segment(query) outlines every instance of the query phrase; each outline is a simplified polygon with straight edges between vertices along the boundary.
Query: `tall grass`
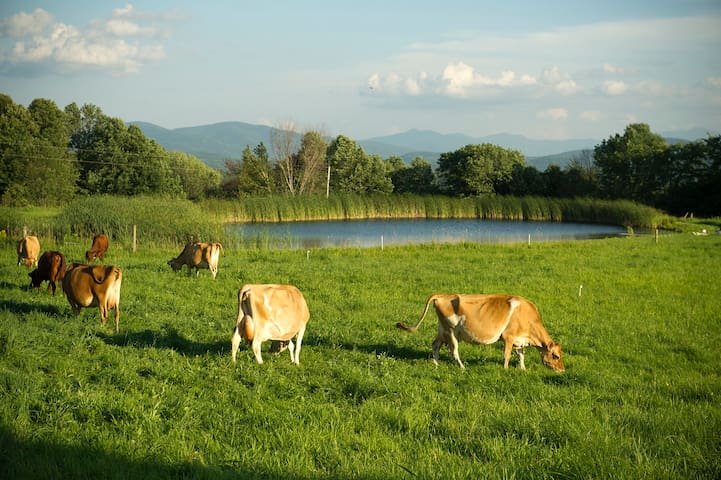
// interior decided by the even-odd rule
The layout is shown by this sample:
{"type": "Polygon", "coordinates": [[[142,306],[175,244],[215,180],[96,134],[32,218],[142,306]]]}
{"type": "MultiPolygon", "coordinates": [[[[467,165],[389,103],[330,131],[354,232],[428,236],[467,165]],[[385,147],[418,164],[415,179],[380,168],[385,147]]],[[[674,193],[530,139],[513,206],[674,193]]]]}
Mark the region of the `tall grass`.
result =
{"type": "Polygon", "coordinates": [[[142,248],[135,254],[111,248],[106,261],[123,268],[120,333],[100,326],[98,308],[85,309],[76,319],[62,296],[27,290],[27,270],[16,265],[12,246],[0,242],[0,478],[250,478],[329,479],[484,478],[715,479],[721,477],[721,377],[717,352],[721,337],[721,283],[712,281],[721,267],[721,236],[665,235],[658,244],[646,237],[517,245],[473,244],[357,249],[326,249],[307,252],[225,250],[215,281],[206,270],[197,277],[174,273],[164,262],[176,249],[142,248]],[[438,330],[430,317],[414,335],[396,330],[395,321],[415,322],[429,293],[440,292],[514,293],[536,302],[550,335],[563,345],[566,372],[560,375],[544,368],[535,350],[526,351],[526,371],[518,370],[516,356],[504,371],[501,344],[486,346],[459,345],[466,370],[459,370],[443,348],[438,368],[430,360],[431,343],[438,330]],[[296,283],[306,297],[311,314],[297,368],[285,353],[274,356],[263,346],[264,365],[257,365],[245,342],[234,365],[230,359],[230,337],[237,311],[237,288],[244,283],[296,283]]]}
{"type": "Polygon", "coordinates": [[[158,245],[174,245],[193,240],[201,240],[208,241],[222,238],[222,224],[217,216],[188,201],[169,198],[145,196],[131,197],[103,196],[81,198],[64,207],[54,221],[56,238],[61,242],[68,238],[91,237],[96,233],[105,232],[111,239],[129,243],[135,225],[138,243],[158,245]]]}
{"type": "Polygon", "coordinates": [[[610,201],[590,198],[568,199],[559,199],[540,197],[521,197],[489,196],[458,198],[443,196],[385,195],[364,195],[340,194],[329,198],[312,196],[304,197],[289,197],[279,196],[257,197],[235,201],[206,201],[209,210],[217,212],[230,222],[277,222],[303,220],[367,219],[390,218],[475,218],[493,220],[521,220],[600,223],[649,228],[660,225],[667,216],[655,209],[628,201],[610,201]]]}

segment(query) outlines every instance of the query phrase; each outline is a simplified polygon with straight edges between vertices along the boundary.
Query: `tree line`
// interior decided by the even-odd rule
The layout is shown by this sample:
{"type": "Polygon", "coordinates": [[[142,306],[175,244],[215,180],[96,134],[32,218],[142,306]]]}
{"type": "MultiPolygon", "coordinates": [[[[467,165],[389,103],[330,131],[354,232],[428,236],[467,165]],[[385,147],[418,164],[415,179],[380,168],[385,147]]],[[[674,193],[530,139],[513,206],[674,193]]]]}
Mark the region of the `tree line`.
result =
{"type": "Polygon", "coordinates": [[[0,94],[0,203],[11,206],[64,204],[79,195],[109,194],[122,195],[158,194],[194,200],[211,197],[235,199],[263,195],[322,195],[328,193],[433,194],[460,197],[484,195],[540,196],[560,198],[589,197],[632,200],[680,215],[687,213],[708,216],[721,214],[721,137],[713,136],[693,142],[669,144],[644,123],[628,124],[623,134],[614,134],[591,150],[582,151],[564,168],[552,165],[541,171],[527,164],[521,152],[491,144],[467,145],[452,152],[442,153],[435,166],[420,156],[408,164],[399,157],[384,158],[368,153],[353,140],[343,135],[330,139],[317,130],[300,131],[289,121],[271,130],[270,144],[247,145],[238,160],[228,159],[222,172],[211,168],[190,154],[167,150],[144,135],[138,127],[105,115],[98,106],[69,104],[62,111],[52,100],[36,99],[26,108],[13,102],[9,96],[0,94]]]}

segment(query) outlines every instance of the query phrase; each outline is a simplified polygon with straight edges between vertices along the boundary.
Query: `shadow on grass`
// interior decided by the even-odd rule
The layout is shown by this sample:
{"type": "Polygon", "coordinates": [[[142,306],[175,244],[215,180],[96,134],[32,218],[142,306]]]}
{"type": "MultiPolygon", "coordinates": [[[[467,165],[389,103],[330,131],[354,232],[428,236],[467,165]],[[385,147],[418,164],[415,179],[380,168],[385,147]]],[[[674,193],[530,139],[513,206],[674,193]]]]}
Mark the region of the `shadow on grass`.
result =
{"type": "Polygon", "coordinates": [[[42,439],[22,439],[5,426],[0,426],[0,478],[10,479],[53,478],[105,478],[109,479],[142,478],[161,478],[226,479],[246,478],[267,479],[285,478],[292,480],[300,480],[312,477],[294,475],[286,471],[273,471],[266,469],[260,469],[252,465],[242,465],[232,461],[224,462],[219,465],[211,466],[192,463],[165,464],[154,459],[132,460],[118,454],[111,453],[106,449],[84,446],[61,445],[42,439]]]}
{"type": "Polygon", "coordinates": [[[390,357],[406,360],[426,359],[430,357],[430,349],[424,352],[412,348],[396,345],[389,343],[382,344],[378,343],[372,344],[365,344],[358,342],[334,342],[327,338],[314,336],[312,337],[306,337],[303,342],[303,347],[318,347],[330,349],[341,349],[349,351],[355,351],[375,355],[379,355],[384,354],[390,357]]]}
{"type": "Polygon", "coordinates": [[[0,301],[0,310],[5,309],[18,314],[41,313],[49,315],[61,315],[61,309],[54,305],[46,304],[34,304],[22,302],[2,300],[4,301],[0,301]]]}
{"type": "Polygon", "coordinates": [[[220,341],[213,343],[209,343],[197,342],[186,338],[174,328],[167,328],[162,332],[148,330],[110,335],[100,332],[96,335],[107,344],[122,347],[148,348],[146,347],[171,349],[185,356],[196,356],[210,354],[218,354],[230,349],[230,341],[220,341]]]}

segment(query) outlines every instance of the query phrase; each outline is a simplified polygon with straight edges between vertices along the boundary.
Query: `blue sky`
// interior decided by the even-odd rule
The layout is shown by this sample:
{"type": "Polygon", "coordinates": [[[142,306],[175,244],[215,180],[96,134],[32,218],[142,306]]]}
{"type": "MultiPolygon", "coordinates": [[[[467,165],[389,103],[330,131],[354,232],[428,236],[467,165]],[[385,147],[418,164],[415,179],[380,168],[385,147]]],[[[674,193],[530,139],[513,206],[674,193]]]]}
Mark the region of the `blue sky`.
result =
{"type": "Polygon", "coordinates": [[[634,122],[647,122],[656,133],[701,127],[713,132],[721,132],[721,0],[493,1],[324,1],[119,1],[4,1],[0,3],[0,90],[25,106],[35,98],[53,99],[61,109],[70,102],[96,104],[107,114],[128,121],[142,120],[170,128],[234,121],[277,126],[292,123],[300,130],[315,129],[331,135],[343,134],[358,140],[417,128],[479,136],[508,132],[538,139],[607,138],[634,122]]]}

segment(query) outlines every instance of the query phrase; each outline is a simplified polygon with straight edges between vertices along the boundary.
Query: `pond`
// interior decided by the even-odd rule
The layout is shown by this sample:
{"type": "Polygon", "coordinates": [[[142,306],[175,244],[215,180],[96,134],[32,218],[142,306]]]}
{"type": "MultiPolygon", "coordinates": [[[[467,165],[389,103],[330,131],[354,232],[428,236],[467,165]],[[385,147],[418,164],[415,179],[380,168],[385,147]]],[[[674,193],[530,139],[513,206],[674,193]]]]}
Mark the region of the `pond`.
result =
{"type": "Polygon", "coordinates": [[[496,221],[472,219],[405,219],[401,220],[367,220],[232,224],[228,227],[230,235],[236,235],[242,245],[270,248],[304,249],[330,247],[382,247],[392,245],[435,243],[484,242],[488,243],[533,242],[556,240],[572,240],[602,238],[626,234],[624,227],[593,224],[546,222],[508,221],[496,221]]]}

